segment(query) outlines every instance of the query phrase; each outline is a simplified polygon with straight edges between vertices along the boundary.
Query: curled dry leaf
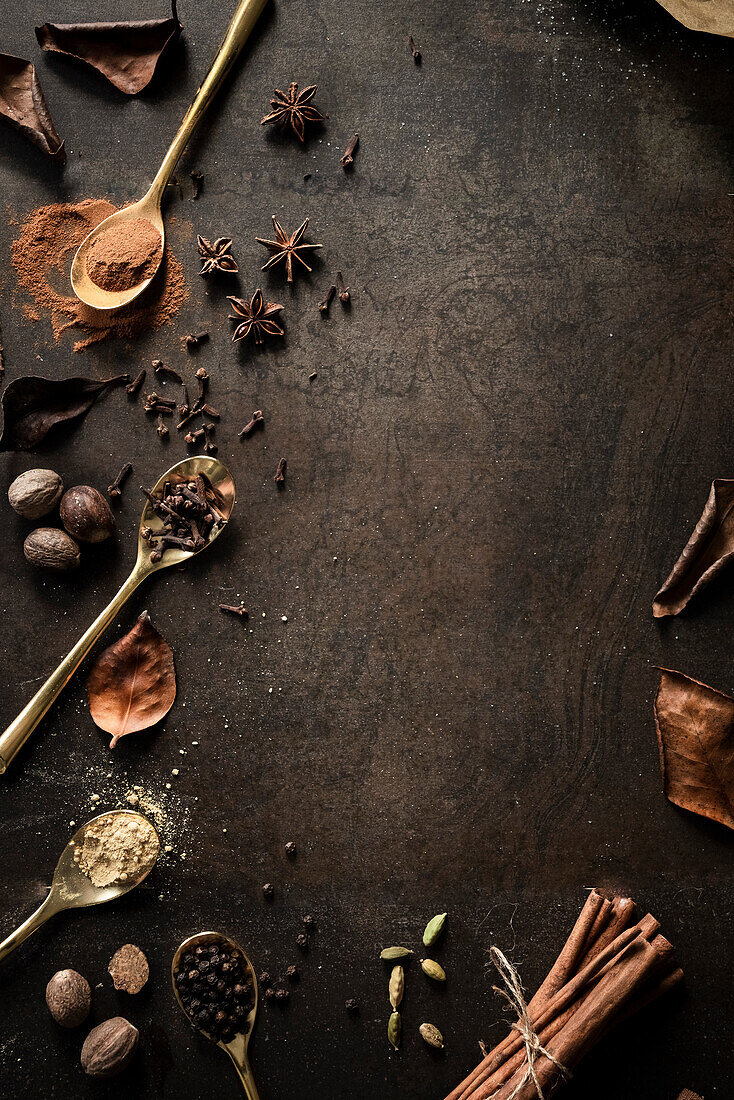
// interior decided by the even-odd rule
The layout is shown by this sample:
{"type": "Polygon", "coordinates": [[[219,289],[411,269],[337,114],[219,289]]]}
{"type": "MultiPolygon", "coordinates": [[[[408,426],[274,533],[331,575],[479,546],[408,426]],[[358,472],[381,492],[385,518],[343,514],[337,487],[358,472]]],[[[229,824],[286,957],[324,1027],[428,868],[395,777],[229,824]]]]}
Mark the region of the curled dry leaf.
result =
{"type": "Polygon", "coordinates": [[[157,20],[70,24],[45,23],[35,29],[37,40],[43,50],[79,60],[95,69],[123,93],[133,95],[142,91],[152,80],[161,57],[171,42],[178,37],[182,29],[173,0],[171,17],[157,20]]]}
{"type": "Polygon", "coordinates": [[[60,161],[65,161],[64,144],[55,130],[33,65],[27,60],[6,54],[0,54],[0,115],[19,130],[47,155],[60,161]]]}
{"type": "Polygon", "coordinates": [[[734,699],[676,671],[662,670],[661,681],[655,701],[655,715],[665,797],[678,806],[734,829],[734,699]]]}
{"type": "Polygon", "coordinates": [[[670,574],[653,601],[653,613],[656,618],[677,614],[685,608],[691,598],[704,587],[734,557],[734,479],[718,479],[713,481],[706,505],[693,533],[670,574]]]}
{"type": "Polygon", "coordinates": [[[734,36],[734,0],[657,0],[664,8],[688,29],[726,36],[734,36]]]}
{"type": "Polygon", "coordinates": [[[128,380],[127,374],[103,380],[79,377],[56,380],[33,376],[21,377],[12,381],[4,391],[0,403],[3,413],[3,427],[0,436],[0,450],[33,451],[43,442],[53,427],[79,419],[87,413],[100,395],[110,388],[128,380]]]}
{"type": "Polygon", "coordinates": [[[150,727],[163,718],[171,708],[177,693],[172,649],[152,625],[148,613],[144,612],[129,633],[105,650],[92,667],[87,684],[91,716],[98,727],[113,736],[109,748],[113,748],[121,737],[150,727]]]}

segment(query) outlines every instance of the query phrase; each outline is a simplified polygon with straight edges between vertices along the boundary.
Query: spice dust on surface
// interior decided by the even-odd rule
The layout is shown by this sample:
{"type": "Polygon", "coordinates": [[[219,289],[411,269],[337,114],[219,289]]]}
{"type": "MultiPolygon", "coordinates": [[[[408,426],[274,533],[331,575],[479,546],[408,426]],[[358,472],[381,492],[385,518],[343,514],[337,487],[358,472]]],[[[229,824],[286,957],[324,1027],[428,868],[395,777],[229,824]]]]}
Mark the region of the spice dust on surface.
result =
{"type": "Polygon", "coordinates": [[[110,337],[129,337],[171,323],[188,295],[183,268],[167,246],[164,250],[159,273],[148,288],[133,303],[113,313],[94,310],[69,293],[71,262],[78,246],[95,227],[117,210],[113,204],[104,199],[86,199],[76,203],[55,203],[35,209],[22,221],[18,238],[11,244],[11,257],[18,285],[30,295],[39,314],[49,315],[56,340],[60,342],[62,334],[69,329],[75,329],[79,336],[73,347],[77,352],[110,337]]]}

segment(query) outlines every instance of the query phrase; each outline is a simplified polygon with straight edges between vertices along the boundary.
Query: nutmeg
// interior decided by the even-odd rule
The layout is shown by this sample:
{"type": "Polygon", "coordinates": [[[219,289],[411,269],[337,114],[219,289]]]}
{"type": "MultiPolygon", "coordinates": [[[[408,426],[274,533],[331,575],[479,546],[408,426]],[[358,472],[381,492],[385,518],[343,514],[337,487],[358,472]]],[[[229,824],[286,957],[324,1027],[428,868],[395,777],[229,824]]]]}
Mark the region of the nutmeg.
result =
{"type": "Polygon", "coordinates": [[[11,507],[25,519],[36,520],[52,511],[59,501],[63,492],[63,484],[59,475],[52,470],[40,469],[32,469],[21,474],[13,481],[8,490],[8,497],[11,507]]]}
{"type": "Polygon", "coordinates": [[[101,542],[112,535],[116,526],[114,517],[107,501],[98,490],[90,486],[80,485],[68,489],[61,498],[60,509],[61,520],[68,533],[79,541],[94,543],[101,542]]]}
{"type": "Polygon", "coordinates": [[[79,1026],[88,1016],[91,1004],[91,989],[85,978],[75,970],[67,969],[56,972],[46,986],[46,1003],[53,1018],[61,1027],[72,1028],[79,1026]]]}
{"type": "Polygon", "coordinates": [[[56,528],[43,527],[35,530],[28,535],[24,543],[24,555],[31,564],[39,568],[60,572],[66,571],[77,568],[80,562],[80,551],[76,542],[65,532],[56,528]]]}
{"type": "Polygon", "coordinates": [[[139,1030],[122,1017],[115,1017],[100,1024],[91,1030],[84,1043],[81,1052],[81,1066],[89,1076],[101,1078],[111,1077],[125,1069],[131,1061],[137,1049],[139,1030]]]}

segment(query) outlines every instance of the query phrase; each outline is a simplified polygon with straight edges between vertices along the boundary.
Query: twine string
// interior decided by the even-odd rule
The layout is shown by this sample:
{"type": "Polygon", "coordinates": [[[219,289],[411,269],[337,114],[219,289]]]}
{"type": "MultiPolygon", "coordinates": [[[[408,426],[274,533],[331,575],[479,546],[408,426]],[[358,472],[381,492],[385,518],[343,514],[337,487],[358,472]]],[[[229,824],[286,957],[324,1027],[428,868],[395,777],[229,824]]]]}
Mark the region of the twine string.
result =
{"type": "Polygon", "coordinates": [[[525,1046],[526,1056],[526,1065],[524,1074],[508,1099],[512,1100],[521,1090],[528,1081],[532,1080],[539,1100],[546,1100],[536,1071],[535,1062],[540,1055],[544,1056],[556,1067],[565,1079],[570,1078],[571,1072],[547,1050],[542,1045],[533,1025],[524,996],[524,991],[517,971],[499,949],[493,946],[490,950],[490,957],[505,985],[505,989],[493,985],[493,990],[507,1002],[517,1016],[517,1020],[512,1026],[521,1036],[525,1046]]]}

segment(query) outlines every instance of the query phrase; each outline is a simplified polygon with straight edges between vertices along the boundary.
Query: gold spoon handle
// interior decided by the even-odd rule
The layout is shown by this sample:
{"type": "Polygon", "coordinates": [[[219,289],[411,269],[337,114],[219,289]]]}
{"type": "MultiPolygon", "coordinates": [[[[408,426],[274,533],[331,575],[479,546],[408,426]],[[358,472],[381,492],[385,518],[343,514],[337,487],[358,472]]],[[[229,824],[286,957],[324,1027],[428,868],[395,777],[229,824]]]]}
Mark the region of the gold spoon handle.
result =
{"type": "Polygon", "coordinates": [[[15,756],[61,692],[100,636],[138,586],[145,575],[144,571],[137,564],[118,592],[52,674],[15,719],[0,736],[0,774],[4,773],[15,756]]]}
{"type": "Polygon", "coordinates": [[[51,893],[48,896],[35,912],[20,925],[13,933],[0,943],[0,963],[17,947],[21,944],[34,932],[52,916],[58,911],[56,905],[51,903],[51,893]]]}
{"type": "Polygon", "coordinates": [[[259,1100],[259,1095],[251,1069],[246,1054],[241,1060],[232,1053],[229,1048],[225,1048],[231,1059],[235,1067],[243,1087],[247,1100],[259,1100]]]}
{"type": "Polygon", "coordinates": [[[148,195],[159,203],[176,164],[200,119],[223,82],[268,0],[241,0],[214,61],[190,106],[151,186],[148,195]]]}

